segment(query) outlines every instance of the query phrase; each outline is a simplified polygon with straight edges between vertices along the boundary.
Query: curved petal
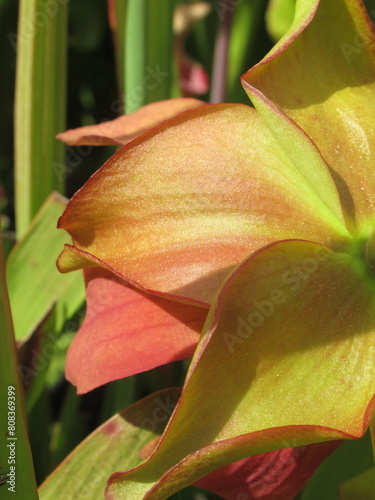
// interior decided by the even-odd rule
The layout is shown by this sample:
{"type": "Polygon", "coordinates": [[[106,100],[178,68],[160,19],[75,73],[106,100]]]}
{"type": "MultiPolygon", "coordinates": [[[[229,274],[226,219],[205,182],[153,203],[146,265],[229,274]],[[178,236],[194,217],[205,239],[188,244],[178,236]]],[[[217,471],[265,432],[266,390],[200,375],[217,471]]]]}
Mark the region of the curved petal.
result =
{"type": "Polygon", "coordinates": [[[160,298],[149,296],[123,283],[111,273],[103,269],[93,268],[85,270],[87,302],[87,314],[82,326],[74,338],[68,352],[66,364],[66,378],[77,387],[79,393],[84,393],[108,382],[126,377],[167,363],[185,358],[193,354],[199,339],[199,334],[207,314],[207,309],[160,298]]]}
{"type": "Polygon", "coordinates": [[[71,146],[84,145],[123,145],[128,143],[136,137],[161,122],[174,116],[179,113],[204,105],[204,102],[193,98],[177,98],[149,104],[128,115],[121,116],[113,120],[103,122],[99,124],[81,127],[57,134],[56,138],[71,146]]]}
{"type": "Polygon", "coordinates": [[[367,427],[375,402],[375,304],[374,277],[364,275],[364,266],[350,255],[332,251],[326,247],[305,241],[286,241],[271,245],[243,262],[225,282],[209,313],[201,339],[192,362],[181,398],[155,453],[140,467],[126,473],[116,473],[109,482],[107,499],[116,490],[116,499],[162,499],[217,468],[250,455],[266,452],[283,446],[289,441],[298,446],[335,439],[360,437],[367,427]]]}
{"type": "Polygon", "coordinates": [[[280,41],[266,58],[243,76],[243,83],[252,100],[259,92],[287,114],[312,138],[330,167],[338,187],[348,223],[353,228],[356,222],[360,231],[366,234],[372,230],[375,210],[375,175],[373,166],[375,159],[375,58],[374,30],[363,5],[359,0],[309,0],[297,3],[295,22],[285,37],[280,41]]]}
{"type": "Polygon", "coordinates": [[[202,107],[179,115],[147,132],[114,155],[86,184],[72,199],[58,224],[71,234],[76,248],[94,257],[83,258],[83,254],[71,248],[60,256],[59,267],[63,272],[103,262],[122,278],[138,284],[148,290],[154,290],[208,303],[232,267],[253,251],[272,241],[295,237],[338,245],[348,234],[343,222],[336,190],[325,164],[312,143],[295,125],[270,106],[269,113],[274,115],[272,124],[285,131],[287,140],[298,144],[298,154],[290,158],[252,107],[226,104],[202,107]],[[305,165],[309,165],[315,174],[306,173],[305,165]]]}
{"type": "Polygon", "coordinates": [[[247,458],[216,470],[198,481],[195,485],[215,493],[225,500],[293,500],[323,460],[329,456],[341,443],[337,441],[330,441],[325,443],[313,444],[307,446],[291,448],[285,448],[247,458]]]}

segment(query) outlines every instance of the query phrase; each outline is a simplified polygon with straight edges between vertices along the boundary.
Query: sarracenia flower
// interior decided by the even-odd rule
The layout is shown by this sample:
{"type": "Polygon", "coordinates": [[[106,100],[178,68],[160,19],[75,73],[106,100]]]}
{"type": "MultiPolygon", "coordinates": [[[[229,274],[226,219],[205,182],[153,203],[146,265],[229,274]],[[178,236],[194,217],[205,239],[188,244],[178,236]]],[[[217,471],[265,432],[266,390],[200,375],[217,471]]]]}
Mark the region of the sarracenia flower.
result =
{"type": "Polygon", "coordinates": [[[241,459],[280,448],[362,436],[373,414],[375,379],[375,39],[372,27],[360,0],[298,0],[293,25],[271,52],[241,79],[256,109],[236,104],[204,106],[182,113],[151,129],[120,150],[75,194],[59,224],[71,234],[74,244],[66,247],[58,262],[63,272],[85,267],[87,279],[88,315],[69,352],[67,374],[82,392],[106,382],[193,353],[201,324],[205,321],[180,400],[164,434],[153,454],[138,469],[113,475],[107,487],[107,498],[162,499],[218,468],[241,459]]]}

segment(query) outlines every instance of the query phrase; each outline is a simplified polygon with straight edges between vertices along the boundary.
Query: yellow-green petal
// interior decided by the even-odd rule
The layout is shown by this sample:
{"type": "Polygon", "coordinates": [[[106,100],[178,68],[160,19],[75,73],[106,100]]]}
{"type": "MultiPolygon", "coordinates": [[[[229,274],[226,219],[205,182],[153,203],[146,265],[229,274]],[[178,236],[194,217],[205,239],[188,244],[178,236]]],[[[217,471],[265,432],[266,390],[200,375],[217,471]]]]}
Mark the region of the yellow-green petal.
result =
{"type": "Polygon", "coordinates": [[[301,0],[297,2],[295,21],[287,34],[264,59],[244,76],[245,87],[252,99],[254,88],[286,113],[303,129],[316,144],[329,166],[338,188],[349,228],[367,235],[372,229],[375,217],[375,176],[374,172],[375,152],[375,47],[374,29],[360,0],[301,0]]]}
{"type": "Polygon", "coordinates": [[[130,472],[113,476],[108,488],[108,499],[163,499],[216,468],[247,456],[291,445],[295,446],[335,439],[361,437],[366,429],[374,403],[375,381],[375,280],[365,281],[351,255],[332,251],[326,247],[305,241],[287,241],[275,244],[255,254],[237,268],[223,286],[211,309],[185,384],[181,399],[155,454],[143,465],[130,472]]]}

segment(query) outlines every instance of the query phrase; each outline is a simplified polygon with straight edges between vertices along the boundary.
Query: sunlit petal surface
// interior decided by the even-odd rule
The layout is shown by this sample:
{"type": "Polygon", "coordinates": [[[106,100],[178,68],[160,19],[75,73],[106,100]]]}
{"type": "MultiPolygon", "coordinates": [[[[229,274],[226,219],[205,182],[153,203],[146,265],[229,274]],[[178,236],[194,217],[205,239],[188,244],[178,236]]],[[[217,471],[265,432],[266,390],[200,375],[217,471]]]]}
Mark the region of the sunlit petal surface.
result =
{"type": "Polygon", "coordinates": [[[253,251],[268,243],[286,238],[301,238],[338,245],[347,237],[336,189],[325,164],[314,146],[299,129],[271,107],[267,108],[273,126],[286,131],[285,143],[294,141],[297,154],[291,159],[254,109],[243,105],[218,105],[201,107],[181,114],[147,132],[114,155],[71,200],[58,225],[71,234],[76,248],[90,254],[86,259],[72,247],[59,258],[59,267],[63,272],[89,265],[100,265],[97,259],[105,263],[120,277],[139,284],[145,289],[168,293],[207,304],[233,266],[253,251]]]}
{"type": "Polygon", "coordinates": [[[368,425],[375,389],[375,277],[364,279],[366,272],[353,257],[310,242],[288,241],[272,245],[244,262],[229,278],[211,309],[177,409],[155,454],[141,467],[123,475],[119,473],[110,481],[109,492],[116,492],[116,498],[140,498],[155,499],[164,498],[214,469],[247,456],[285,446],[285,441],[293,440],[296,446],[343,437],[360,437],[368,425]]]}
{"type": "Polygon", "coordinates": [[[340,193],[348,224],[352,230],[366,233],[371,230],[374,221],[375,207],[375,56],[374,29],[365,12],[364,6],[358,0],[308,0],[300,3],[296,22],[283,41],[261,62],[244,76],[245,86],[251,98],[253,91],[246,83],[259,91],[298,123],[313,140],[331,168],[340,193]],[[312,17],[318,4],[318,8],[312,22],[303,30],[312,17]]]}
{"type": "Polygon", "coordinates": [[[110,121],[106,121],[99,124],[81,127],[57,134],[57,138],[71,146],[84,145],[122,145],[126,144],[142,133],[165,120],[181,112],[201,106],[206,103],[192,98],[178,98],[151,103],[128,115],[124,115],[110,121]]]}

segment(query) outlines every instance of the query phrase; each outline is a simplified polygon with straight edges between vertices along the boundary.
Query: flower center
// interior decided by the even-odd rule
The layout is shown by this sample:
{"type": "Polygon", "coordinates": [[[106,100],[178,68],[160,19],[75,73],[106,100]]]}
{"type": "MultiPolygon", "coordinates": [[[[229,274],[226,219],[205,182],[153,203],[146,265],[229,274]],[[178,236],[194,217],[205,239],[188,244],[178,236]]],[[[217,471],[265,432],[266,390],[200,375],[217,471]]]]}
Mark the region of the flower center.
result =
{"type": "Polygon", "coordinates": [[[349,254],[352,258],[351,264],[363,281],[372,291],[375,295],[375,229],[374,229],[365,236],[354,237],[344,251],[345,253],[349,254]]]}

